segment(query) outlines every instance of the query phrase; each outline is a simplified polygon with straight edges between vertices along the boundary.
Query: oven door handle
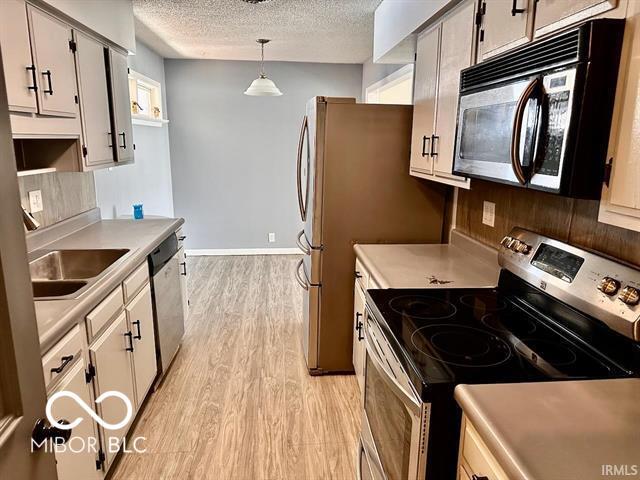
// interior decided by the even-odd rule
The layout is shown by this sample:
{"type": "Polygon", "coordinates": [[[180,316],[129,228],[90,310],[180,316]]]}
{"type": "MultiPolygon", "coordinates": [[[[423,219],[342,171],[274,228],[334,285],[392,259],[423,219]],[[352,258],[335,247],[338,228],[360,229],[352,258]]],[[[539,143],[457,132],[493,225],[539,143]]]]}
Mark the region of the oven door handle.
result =
{"type": "Polygon", "coordinates": [[[529,82],[518,100],[514,117],[510,150],[511,162],[514,173],[518,181],[521,185],[525,185],[529,180],[525,174],[520,157],[520,145],[524,115],[527,104],[533,97],[536,92],[540,91],[542,81],[540,77],[536,77],[529,82]]]}
{"type": "Polygon", "coordinates": [[[377,352],[371,344],[367,335],[365,335],[365,346],[367,354],[371,357],[372,363],[386,383],[401,400],[407,409],[416,416],[421,416],[422,402],[398,382],[395,376],[386,369],[383,365],[383,361],[379,356],[377,352]]]}

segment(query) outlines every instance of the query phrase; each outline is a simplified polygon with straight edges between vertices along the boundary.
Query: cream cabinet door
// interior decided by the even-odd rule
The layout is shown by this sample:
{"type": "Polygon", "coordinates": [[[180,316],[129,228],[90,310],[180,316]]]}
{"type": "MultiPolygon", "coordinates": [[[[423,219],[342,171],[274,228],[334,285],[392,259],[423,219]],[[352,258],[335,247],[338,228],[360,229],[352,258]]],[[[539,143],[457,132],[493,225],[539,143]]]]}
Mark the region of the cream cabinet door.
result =
{"type": "Polygon", "coordinates": [[[544,35],[553,31],[614,9],[618,6],[619,0],[537,0],[535,12],[535,29],[534,36],[539,36],[544,35]]]}
{"type": "Polygon", "coordinates": [[[418,39],[415,70],[414,103],[410,167],[412,173],[427,174],[432,174],[433,161],[430,154],[432,136],[435,130],[438,69],[440,42],[440,25],[420,35],[418,39]]]}
{"type": "Polygon", "coordinates": [[[36,92],[37,88],[37,73],[32,59],[28,26],[26,5],[24,0],[3,0],[0,10],[0,44],[2,48],[2,56],[9,110],[20,112],[37,112],[36,92]]]}
{"type": "Polygon", "coordinates": [[[127,56],[117,51],[110,49],[109,55],[110,59],[111,77],[115,123],[116,128],[115,137],[117,157],[117,162],[131,162],[134,158],[134,152],[129,91],[128,73],[127,56]]]}
{"type": "MultiPolygon", "coordinates": [[[[64,420],[70,422],[78,418],[82,418],[82,422],[71,430],[71,439],[65,444],[66,448],[55,453],[57,471],[59,480],[97,480],[102,478],[102,471],[96,468],[97,453],[99,442],[96,424],[89,414],[72,399],[68,397],[59,397],[52,405],[52,413],[57,421],[64,420]]],[[[69,371],[55,390],[51,394],[63,391],[71,392],[75,394],[91,407],[92,403],[89,386],[86,382],[85,375],[86,366],[83,357],[69,371]]]]}
{"type": "Polygon", "coordinates": [[[612,169],[609,186],[604,188],[600,204],[599,221],[605,223],[640,232],[640,144],[637,140],[640,136],[640,58],[640,2],[633,1],[629,3],[620,68],[618,79],[612,125],[607,158],[612,159],[612,169]]]}
{"type": "Polygon", "coordinates": [[[178,251],[178,256],[181,261],[179,265],[180,267],[180,281],[182,297],[183,305],[183,315],[185,320],[187,319],[189,312],[188,286],[187,283],[187,261],[185,252],[184,247],[180,247],[178,251]]]}
{"type": "MultiPolygon", "coordinates": [[[[126,315],[123,311],[117,318],[90,347],[91,360],[96,370],[94,381],[96,398],[105,392],[114,391],[121,392],[130,400],[132,407],[135,407],[134,387],[133,383],[131,354],[133,342],[132,333],[128,327],[126,315]]],[[[125,403],[118,397],[109,397],[96,406],[102,419],[111,424],[120,423],[125,417],[127,412],[125,403]]],[[[106,468],[110,465],[117,452],[117,446],[126,433],[131,423],[131,419],[126,425],[117,430],[102,429],[103,434],[102,438],[105,444],[106,468]]]]}
{"type": "Polygon", "coordinates": [[[157,367],[155,341],[155,334],[150,286],[148,283],[143,289],[125,308],[130,329],[133,334],[133,356],[134,374],[137,408],[143,402],[157,374],[157,367]]]}
{"type": "Polygon", "coordinates": [[[475,23],[475,4],[474,0],[468,0],[455,10],[443,20],[441,28],[441,36],[440,59],[437,102],[436,143],[433,147],[435,153],[433,166],[434,174],[448,179],[454,182],[459,182],[459,186],[469,188],[469,181],[464,177],[452,175],[455,142],[460,76],[460,71],[470,66],[473,62],[475,23]]]}
{"type": "Polygon", "coordinates": [[[43,115],[70,117],[76,117],[78,110],[76,99],[77,92],[74,57],[69,43],[72,39],[72,31],[70,27],[37,8],[27,5],[29,19],[32,50],[37,71],[38,89],[39,113],[43,115]]]}
{"type": "Polygon", "coordinates": [[[365,305],[366,301],[364,292],[356,279],[354,287],[354,323],[353,346],[353,363],[356,376],[360,388],[362,393],[364,387],[364,360],[365,352],[364,337],[365,305]]]}
{"type": "Polygon", "coordinates": [[[77,53],[76,51],[77,74],[81,101],[80,106],[82,115],[83,143],[86,149],[85,166],[92,166],[114,163],[114,150],[112,145],[111,118],[109,104],[108,79],[105,61],[105,46],[99,42],[81,33],[76,32],[77,53]]]}
{"type": "Polygon", "coordinates": [[[534,0],[488,0],[484,0],[481,5],[482,23],[478,45],[479,61],[483,60],[519,45],[526,43],[531,40],[531,36],[534,0]]]}

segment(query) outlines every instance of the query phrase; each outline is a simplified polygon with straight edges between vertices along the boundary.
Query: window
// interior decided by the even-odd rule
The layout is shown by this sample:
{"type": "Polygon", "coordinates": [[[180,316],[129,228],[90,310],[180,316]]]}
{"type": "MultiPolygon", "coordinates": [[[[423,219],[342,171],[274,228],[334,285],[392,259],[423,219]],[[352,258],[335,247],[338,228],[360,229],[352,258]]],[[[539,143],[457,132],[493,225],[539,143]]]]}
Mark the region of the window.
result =
{"type": "Polygon", "coordinates": [[[132,121],[134,124],[154,126],[160,126],[168,121],[163,117],[162,104],[161,85],[156,81],[130,69],[129,78],[130,99],[132,114],[132,121]]]}
{"type": "Polygon", "coordinates": [[[395,72],[366,88],[366,103],[391,104],[413,104],[413,75],[414,67],[412,63],[401,68],[395,72]]]}

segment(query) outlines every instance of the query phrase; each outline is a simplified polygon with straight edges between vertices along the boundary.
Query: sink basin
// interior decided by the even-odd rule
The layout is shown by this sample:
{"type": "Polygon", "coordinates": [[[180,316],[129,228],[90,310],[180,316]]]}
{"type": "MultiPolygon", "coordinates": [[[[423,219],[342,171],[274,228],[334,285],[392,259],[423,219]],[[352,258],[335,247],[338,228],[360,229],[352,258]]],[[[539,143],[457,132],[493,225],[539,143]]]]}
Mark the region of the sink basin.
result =
{"type": "Polygon", "coordinates": [[[89,250],[55,250],[43,252],[34,252],[35,259],[29,263],[32,281],[72,280],[80,280],[94,278],[100,274],[119,259],[130,251],[126,249],[93,249],[89,250]]]}
{"type": "Polygon", "coordinates": [[[44,281],[32,281],[33,295],[35,299],[50,298],[48,297],[55,298],[65,297],[74,294],[87,285],[87,281],[67,281],[63,280],[57,281],[46,280],[44,281]]]}

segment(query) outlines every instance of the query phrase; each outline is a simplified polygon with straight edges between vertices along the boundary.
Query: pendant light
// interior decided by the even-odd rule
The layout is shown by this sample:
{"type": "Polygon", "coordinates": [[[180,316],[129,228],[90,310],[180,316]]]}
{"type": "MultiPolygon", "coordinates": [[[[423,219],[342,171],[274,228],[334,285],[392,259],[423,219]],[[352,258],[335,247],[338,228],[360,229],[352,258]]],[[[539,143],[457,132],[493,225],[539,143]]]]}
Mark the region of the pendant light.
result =
{"type": "Polygon", "coordinates": [[[257,41],[261,46],[261,60],[260,73],[258,78],[254,80],[244,93],[245,95],[256,96],[280,96],[282,93],[275,84],[274,82],[267,77],[264,71],[264,45],[271,40],[265,39],[258,39],[257,41]]]}

